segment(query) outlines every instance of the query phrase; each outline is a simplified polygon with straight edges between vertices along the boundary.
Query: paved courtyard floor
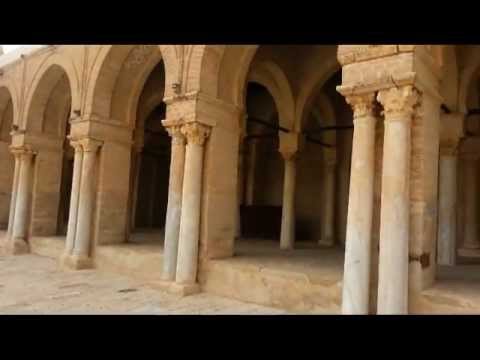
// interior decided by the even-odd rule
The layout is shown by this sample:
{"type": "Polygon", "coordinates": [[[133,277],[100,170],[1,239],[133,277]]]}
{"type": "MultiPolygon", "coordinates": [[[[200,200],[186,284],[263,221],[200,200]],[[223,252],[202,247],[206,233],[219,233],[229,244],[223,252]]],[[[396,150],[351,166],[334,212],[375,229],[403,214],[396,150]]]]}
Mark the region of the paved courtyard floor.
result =
{"type": "Polygon", "coordinates": [[[179,314],[206,314],[210,315],[221,314],[285,314],[283,310],[245,303],[204,293],[194,295],[182,298],[150,287],[129,277],[94,270],[74,271],[61,271],[53,259],[36,255],[4,256],[0,255],[0,314],[156,314],[160,315],[179,314]]]}

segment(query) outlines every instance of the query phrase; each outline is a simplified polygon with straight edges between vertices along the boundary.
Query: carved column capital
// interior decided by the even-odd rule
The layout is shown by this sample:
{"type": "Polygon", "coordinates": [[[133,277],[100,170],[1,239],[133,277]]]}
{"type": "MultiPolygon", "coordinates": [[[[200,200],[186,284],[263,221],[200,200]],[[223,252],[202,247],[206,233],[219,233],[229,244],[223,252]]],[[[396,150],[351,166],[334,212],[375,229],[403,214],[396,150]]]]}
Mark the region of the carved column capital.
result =
{"type": "Polygon", "coordinates": [[[77,153],[81,152],[82,150],[82,146],[80,142],[81,141],[75,140],[71,140],[70,142],[70,146],[74,148],[74,152],[77,153]]]}
{"type": "Polygon", "coordinates": [[[373,116],[375,107],[375,95],[372,91],[372,93],[368,93],[355,95],[347,95],[345,98],[347,103],[351,106],[354,113],[354,120],[364,118],[368,116],[373,116]]]}
{"type": "Polygon", "coordinates": [[[10,147],[10,149],[13,155],[17,158],[25,158],[32,157],[37,153],[28,147],[22,146],[20,147],[10,147]]]}
{"type": "Polygon", "coordinates": [[[181,131],[183,135],[184,135],[186,139],[188,144],[193,144],[203,146],[206,140],[210,134],[211,127],[200,123],[188,123],[181,126],[181,131]]]}
{"type": "Polygon", "coordinates": [[[88,138],[83,138],[85,139],[78,140],[84,152],[96,152],[103,143],[103,142],[94,139],[88,138]]]}
{"type": "Polygon", "coordinates": [[[166,127],[166,130],[170,136],[171,137],[172,145],[185,145],[186,139],[185,140],[185,135],[183,134],[181,129],[181,125],[177,125],[173,126],[170,126],[166,127]]]}
{"type": "Polygon", "coordinates": [[[459,141],[454,141],[453,140],[449,141],[441,142],[440,145],[439,150],[440,156],[456,156],[458,155],[459,141]]]}
{"type": "Polygon", "coordinates": [[[420,95],[416,89],[410,85],[388,89],[379,91],[377,99],[384,107],[384,113],[387,121],[407,121],[411,119],[415,109],[415,105],[417,105],[420,99],[420,95]]]}
{"type": "Polygon", "coordinates": [[[298,151],[280,151],[280,153],[282,157],[285,161],[292,161],[296,160],[297,154],[298,156],[298,151]]]}

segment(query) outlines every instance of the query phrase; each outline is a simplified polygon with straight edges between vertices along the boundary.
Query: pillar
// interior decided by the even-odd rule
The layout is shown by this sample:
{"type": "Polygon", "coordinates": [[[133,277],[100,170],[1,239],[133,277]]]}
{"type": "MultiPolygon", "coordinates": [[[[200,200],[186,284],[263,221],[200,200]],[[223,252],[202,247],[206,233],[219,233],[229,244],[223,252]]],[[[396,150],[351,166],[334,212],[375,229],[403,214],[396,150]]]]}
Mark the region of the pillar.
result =
{"type": "Polygon", "coordinates": [[[83,151],[82,147],[80,143],[76,141],[72,141],[71,145],[74,149],[74,159],[73,170],[72,183],[69,212],[68,217],[68,223],[66,241],[64,256],[63,257],[71,255],[73,248],[75,239],[76,229],[78,217],[78,212],[80,192],[81,174],[82,170],[83,156],[83,151]]]}
{"type": "Polygon", "coordinates": [[[438,227],[438,240],[437,263],[441,265],[447,265],[451,266],[455,265],[456,245],[457,187],[457,150],[455,146],[441,146],[440,150],[439,169],[439,204],[438,227]]]}
{"type": "Polygon", "coordinates": [[[296,170],[296,152],[281,152],[282,156],[284,159],[284,182],[283,191],[282,212],[282,216],[280,240],[280,249],[293,249],[295,238],[295,192],[296,170]]]}
{"type": "Polygon", "coordinates": [[[78,203],[77,223],[75,231],[75,237],[71,256],[69,260],[70,267],[77,269],[91,268],[93,265],[91,258],[93,227],[93,223],[96,197],[96,181],[97,153],[101,143],[92,139],[84,139],[80,141],[83,152],[83,156],[80,179],[80,185],[78,203]]]}
{"type": "Polygon", "coordinates": [[[331,150],[326,150],[324,157],[324,175],[323,198],[323,209],[321,219],[321,238],[319,241],[319,245],[324,246],[333,246],[335,239],[335,223],[334,225],[335,218],[334,214],[335,214],[336,170],[336,162],[335,155],[331,150]]]}
{"type": "Polygon", "coordinates": [[[244,185],[244,156],[243,152],[244,146],[244,139],[243,135],[239,137],[239,150],[238,157],[237,190],[237,200],[236,229],[236,238],[241,238],[241,231],[242,233],[241,224],[241,208],[243,203],[244,185]]]}
{"type": "Polygon", "coordinates": [[[13,220],[13,224],[11,236],[9,240],[8,247],[9,251],[14,254],[20,254],[27,253],[29,249],[27,240],[30,212],[33,172],[33,160],[34,152],[27,149],[16,149],[17,154],[19,159],[20,167],[18,178],[18,183],[17,192],[15,196],[15,210],[13,220]]]}
{"type": "Polygon", "coordinates": [[[354,124],[349,195],[347,222],[342,300],[342,314],[369,314],[369,295],[370,265],[372,230],[373,198],[375,171],[374,167],[375,155],[375,129],[376,119],[374,115],[374,94],[368,94],[347,97],[347,102],[352,106],[354,113],[354,124]]]}
{"type": "Polygon", "coordinates": [[[134,166],[134,175],[132,187],[132,194],[130,218],[130,232],[135,231],[136,221],[136,215],[138,195],[139,180],[141,167],[142,157],[142,148],[137,147],[133,150],[135,151],[134,166]]]}
{"type": "Polygon", "coordinates": [[[150,182],[150,192],[149,190],[150,196],[148,206],[149,207],[148,212],[148,226],[151,227],[153,226],[155,219],[155,214],[156,196],[158,184],[157,183],[158,164],[158,160],[155,156],[151,156],[150,159],[152,171],[150,182]]]}
{"type": "Polygon", "coordinates": [[[245,203],[248,207],[254,204],[255,177],[256,161],[257,157],[258,139],[250,138],[248,141],[248,147],[249,151],[248,156],[247,167],[245,177],[246,175],[245,194],[245,203]]]}
{"type": "Polygon", "coordinates": [[[462,245],[458,252],[459,256],[470,257],[480,257],[480,244],[478,224],[479,220],[478,185],[478,156],[475,154],[465,155],[464,168],[464,187],[465,191],[464,202],[464,219],[465,223],[464,240],[462,245]]]}
{"type": "Polygon", "coordinates": [[[16,204],[16,198],[18,187],[18,182],[20,170],[20,157],[18,151],[12,151],[15,160],[14,175],[12,187],[12,191],[10,203],[9,218],[7,231],[7,235],[6,239],[10,238],[12,233],[14,216],[16,204]]]}
{"type": "Polygon", "coordinates": [[[187,142],[185,160],[180,226],[178,251],[176,283],[186,286],[194,286],[196,282],[198,261],[198,255],[200,228],[200,220],[203,166],[204,148],[204,144],[210,132],[210,127],[199,123],[188,123],[183,126],[181,130],[185,137],[187,142]]]}
{"type": "Polygon", "coordinates": [[[411,126],[414,107],[418,99],[416,91],[411,85],[379,91],[378,101],[384,106],[384,112],[385,116],[382,185],[380,236],[379,269],[377,314],[408,314],[408,284],[410,195],[410,166],[411,144],[411,126]]]}
{"type": "Polygon", "coordinates": [[[165,232],[163,264],[163,279],[167,281],[174,281],[175,279],[177,262],[178,246],[181,216],[182,198],[183,177],[185,162],[185,138],[181,131],[181,126],[171,126],[166,128],[172,139],[171,144],[171,156],[169,180],[168,201],[167,208],[165,232]]]}

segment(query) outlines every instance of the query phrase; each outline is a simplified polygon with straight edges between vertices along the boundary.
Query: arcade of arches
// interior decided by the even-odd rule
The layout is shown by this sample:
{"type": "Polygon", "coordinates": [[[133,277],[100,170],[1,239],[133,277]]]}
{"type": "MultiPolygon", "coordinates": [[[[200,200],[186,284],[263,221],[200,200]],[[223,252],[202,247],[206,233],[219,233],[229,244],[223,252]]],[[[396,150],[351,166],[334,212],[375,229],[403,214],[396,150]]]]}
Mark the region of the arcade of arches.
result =
{"type": "Polygon", "coordinates": [[[151,285],[184,296],[200,290],[299,312],[357,314],[480,313],[480,193],[478,161],[480,154],[480,46],[383,45],[81,45],[51,46],[0,56],[0,247],[5,254],[15,255],[30,252],[57,258],[61,268],[78,270],[91,268],[128,273],[148,280],[151,285]]]}

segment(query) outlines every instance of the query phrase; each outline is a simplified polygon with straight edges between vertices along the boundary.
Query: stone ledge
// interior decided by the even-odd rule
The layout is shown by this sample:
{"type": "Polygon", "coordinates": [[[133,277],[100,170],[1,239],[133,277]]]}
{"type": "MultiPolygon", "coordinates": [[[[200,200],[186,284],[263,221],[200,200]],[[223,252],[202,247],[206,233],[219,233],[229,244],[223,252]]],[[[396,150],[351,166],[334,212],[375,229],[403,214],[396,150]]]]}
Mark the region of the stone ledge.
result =
{"type": "Polygon", "coordinates": [[[462,257],[473,258],[480,258],[480,249],[475,249],[462,248],[458,249],[458,255],[462,257]]]}

